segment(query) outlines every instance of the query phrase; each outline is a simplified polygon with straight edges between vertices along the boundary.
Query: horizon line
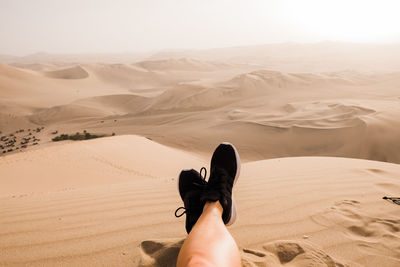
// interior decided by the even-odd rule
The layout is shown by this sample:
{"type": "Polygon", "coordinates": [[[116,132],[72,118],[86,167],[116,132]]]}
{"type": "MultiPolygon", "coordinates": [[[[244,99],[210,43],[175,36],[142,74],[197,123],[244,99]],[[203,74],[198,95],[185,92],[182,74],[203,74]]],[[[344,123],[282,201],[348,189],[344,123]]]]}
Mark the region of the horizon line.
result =
{"type": "Polygon", "coordinates": [[[226,46],[207,48],[168,48],[156,49],[137,51],[120,51],[84,52],[74,52],[74,53],[38,51],[22,55],[11,54],[7,53],[0,53],[1,56],[8,56],[12,57],[21,58],[27,57],[35,55],[62,55],[66,56],[73,55],[100,55],[135,54],[139,55],[148,54],[154,54],[164,52],[172,52],[195,51],[202,51],[224,49],[242,48],[251,47],[257,47],[273,45],[285,45],[289,44],[300,45],[310,45],[325,44],[332,43],[330,44],[365,45],[376,45],[383,46],[400,45],[400,41],[390,42],[362,42],[346,41],[342,41],[322,40],[324,41],[306,42],[290,41],[278,42],[262,43],[258,44],[238,45],[226,46]]]}

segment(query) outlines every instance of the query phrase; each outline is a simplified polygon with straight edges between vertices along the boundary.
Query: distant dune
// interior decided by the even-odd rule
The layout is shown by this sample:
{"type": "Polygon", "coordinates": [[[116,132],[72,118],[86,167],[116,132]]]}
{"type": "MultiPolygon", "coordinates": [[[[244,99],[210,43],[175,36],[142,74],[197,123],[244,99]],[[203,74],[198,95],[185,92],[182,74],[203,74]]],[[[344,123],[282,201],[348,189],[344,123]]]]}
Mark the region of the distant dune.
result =
{"type": "MultiPolygon", "coordinates": [[[[204,67],[210,63],[186,60],[155,61],[132,65],[118,64],[91,64],[43,73],[2,65],[1,76],[7,86],[3,91],[4,105],[9,106],[16,101],[21,112],[15,107],[13,113],[24,114],[23,118],[30,123],[57,127],[57,124],[74,123],[73,128],[80,129],[79,122],[89,122],[88,126],[101,130],[106,124],[98,125],[90,120],[119,119],[120,124],[111,124],[114,133],[120,126],[123,133],[151,135],[159,142],[179,148],[189,147],[202,153],[211,147],[207,140],[212,136],[217,136],[219,140],[227,139],[247,148],[243,155],[251,161],[274,157],[319,155],[324,156],[340,156],[378,160],[399,163],[398,144],[392,144],[400,132],[399,122],[394,118],[400,115],[398,107],[398,85],[400,81],[400,73],[367,73],[352,71],[317,73],[290,73],[268,70],[259,70],[238,74],[234,70],[230,79],[201,84],[202,74],[198,77],[199,83],[184,82],[186,71],[179,71],[177,67],[203,66],[197,72],[192,69],[191,73],[204,73],[204,67]],[[380,138],[379,131],[385,131],[385,138],[380,138]],[[192,143],[192,138],[197,138],[198,142],[192,143]],[[27,108],[36,104],[36,109],[27,108]],[[45,105],[37,106],[44,101],[45,105]]],[[[16,128],[5,115],[2,127],[16,128]]]]}
{"type": "Polygon", "coordinates": [[[139,66],[148,70],[157,70],[166,71],[170,70],[191,71],[211,71],[220,70],[225,68],[229,68],[231,67],[227,64],[213,62],[201,61],[192,59],[184,58],[178,59],[168,59],[164,60],[146,61],[139,62],[134,65],[139,66]]]}
{"type": "Polygon", "coordinates": [[[336,71],[346,69],[369,71],[377,71],[381,70],[392,71],[400,71],[400,56],[398,52],[400,49],[400,44],[373,44],[353,43],[325,42],[305,44],[289,42],[285,43],[260,45],[196,50],[182,50],[162,51],[151,56],[152,60],[175,58],[193,58],[201,60],[211,60],[234,63],[258,64],[271,69],[292,72],[316,72],[336,71]]]}
{"type": "Polygon", "coordinates": [[[83,79],[88,77],[90,75],[89,74],[85,69],[78,65],[78,66],[73,67],[65,69],[53,71],[48,71],[43,74],[48,77],[58,79],[83,79]]]}
{"type": "Polygon", "coordinates": [[[0,62],[3,63],[12,63],[18,61],[19,57],[18,56],[14,56],[10,55],[0,54],[0,62]]]}
{"type": "Polygon", "coordinates": [[[90,54],[60,54],[38,53],[19,57],[8,55],[0,55],[0,62],[9,64],[13,63],[22,64],[53,63],[58,63],[62,62],[71,64],[96,63],[114,64],[115,63],[132,64],[140,61],[149,62],[163,60],[170,61],[184,59],[217,62],[224,62],[224,64],[254,64],[260,67],[288,72],[318,72],[339,71],[345,69],[368,71],[400,71],[400,56],[398,52],[400,48],[400,44],[379,44],[357,43],[331,42],[327,41],[315,43],[296,43],[292,42],[272,44],[194,50],[165,50],[157,52],[140,53],[90,54]]]}
{"type": "Polygon", "coordinates": [[[31,54],[24,56],[19,56],[0,55],[0,62],[7,63],[37,64],[40,63],[57,63],[61,62],[73,64],[82,63],[107,63],[111,64],[116,63],[132,63],[146,58],[152,54],[148,53],[97,53],[75,54],[54,54],[42,52],[31,54]]]}
{"type": "Polygon", "coordinates": [[[50,62],[46,63],[13,63],[8,65],[16,67],[18,68],[31,70],[36,71],[53,71],[57,70],[70,68],[72,66],[76,66],[76,64],[67,63],[59,62],[50,62]]]}

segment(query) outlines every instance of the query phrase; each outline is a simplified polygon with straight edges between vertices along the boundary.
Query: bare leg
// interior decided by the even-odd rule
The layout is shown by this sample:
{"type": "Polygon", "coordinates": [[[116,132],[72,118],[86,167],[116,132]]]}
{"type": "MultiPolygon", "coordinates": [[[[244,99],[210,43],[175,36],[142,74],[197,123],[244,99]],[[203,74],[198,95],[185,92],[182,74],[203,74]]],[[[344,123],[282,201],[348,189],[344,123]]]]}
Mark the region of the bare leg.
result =
{"type": "Polygon", "coordinates": [[[203,212],[184,242],[178,255],[177,264],[178,267],[189,266],[233,266],[231,267],[241,266],[240,254],[236,243],[224,224],[221,216],[222,216],[223,209],[219,202],[207,202],[203,208],[203,212]]]}

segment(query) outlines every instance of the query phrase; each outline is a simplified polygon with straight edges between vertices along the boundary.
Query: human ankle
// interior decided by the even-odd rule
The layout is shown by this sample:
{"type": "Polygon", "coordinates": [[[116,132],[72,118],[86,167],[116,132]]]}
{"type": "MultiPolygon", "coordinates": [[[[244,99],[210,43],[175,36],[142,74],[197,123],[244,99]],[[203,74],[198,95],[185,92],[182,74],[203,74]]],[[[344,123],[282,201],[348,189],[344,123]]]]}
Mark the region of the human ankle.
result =
{"type": "Polygon", "coordinates": [[[223,209],[219,201],[214,201],[216,202],[206,202],[203,209],[203,213],[207,212],[208,213],[213,213],[219,216],[222,216],[223,210],[223,209]]]}

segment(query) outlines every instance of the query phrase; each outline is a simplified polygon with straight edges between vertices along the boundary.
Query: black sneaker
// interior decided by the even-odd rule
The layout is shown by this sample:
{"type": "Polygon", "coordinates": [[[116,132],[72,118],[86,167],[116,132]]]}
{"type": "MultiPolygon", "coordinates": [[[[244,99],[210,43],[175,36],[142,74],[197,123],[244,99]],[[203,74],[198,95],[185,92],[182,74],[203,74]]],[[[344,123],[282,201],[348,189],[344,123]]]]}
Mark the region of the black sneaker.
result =
{"type": "MultiPolygon", "coordinates": [[[[185,227],[188,234],[202,213],[205,202],[200,200],[202,194],[207,183],[197,171],[193,169],[189,169],[187,170],[182,170],[179,176],[178,187],[181,198],[184,203],[184,207],[178,208],[175,212],[175,217],[180,217],[186,213],[186,223],[185,227]],[[178,211],[182,209],[186,210],[178,215],[178,211]]],[[[206,169],[202,168],[201,172],[206,169]]]]}
{"type": "Polygon", "coordinates": [[[223,209],[222,219],[225,224],[229,225],[233,224],[236,219],[236,206],[232,196],[232,188],[239,176],[240,170],[240,159],[237,151],[233,145],[229,143],[221,143],[215,150],[211,159],[210,172],[210,177],[206,189],[201,198],[202,201],[213,201],[211,202],[219,201],[223,209]]]}

